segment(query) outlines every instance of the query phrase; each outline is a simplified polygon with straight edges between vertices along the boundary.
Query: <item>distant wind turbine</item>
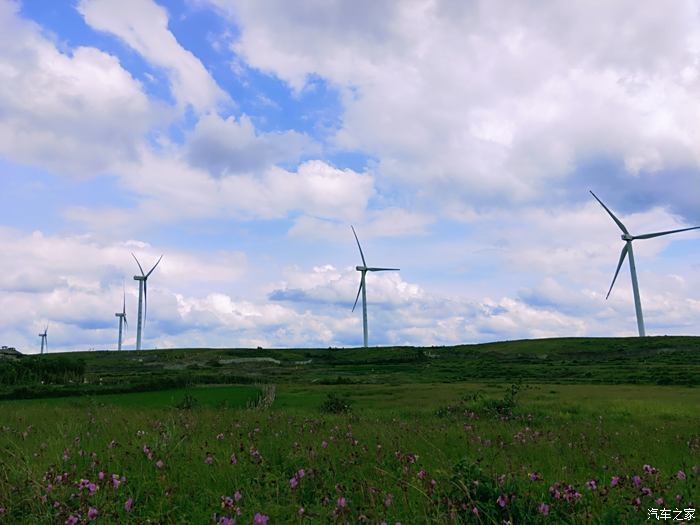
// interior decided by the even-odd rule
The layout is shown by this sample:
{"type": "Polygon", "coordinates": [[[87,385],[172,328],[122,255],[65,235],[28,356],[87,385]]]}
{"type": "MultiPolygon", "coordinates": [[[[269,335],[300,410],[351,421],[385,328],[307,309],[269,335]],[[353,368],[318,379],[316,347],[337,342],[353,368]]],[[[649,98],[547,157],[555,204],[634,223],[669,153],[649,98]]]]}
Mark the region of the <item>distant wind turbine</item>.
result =
{"type": "Polygon", "coordinates": [[[40,353],[43,355],[46,348],[46,352],[48,353],[47,333],[48,327],[48,322],[43,333],[38,334],[41,338],[41,349],[40,353]]]}
{"type": "Polygon", "coordinates": [[[361,292],[362,294],[363,328],[364,344],[364,348],[368,347],[368,328],[367,315],[366,292],[366,272],[389,271],[399,271],[399,268],[390,268],[368,267],[365,260],[360,243],[353,226],[351,226],[354,235],[359,249],[363,264],[362,266],[356,266],[357,271],[361,272],[360,286],[359,287],[355,302],[352,309],[353,313],[357,303],[361,292]]]}
{"type": "Polygon", "coordinates": [[[690,230],[700,229],[700,226],[646,234],[640,235],[631,235],[625,226],[591,190],[590,192],[593,196],[608,213],[623,233],[621,237],[625,244],[622,250],[615,274],[605,299],[609,297],[619,272],[626,256],[629,255],[629,262],[635,306],[639,337],[645,336],[645,329],[641,304],[632,244],[632,240],[643,239],[647,239],[690,230]]]}
{"type": "Polygon", "coordinates": [[[147,306],[147,279],[155,269],[164,255],[162,255],[148,273],[144,273],[143,269],[135,255],[132,252],[132,255],[136,261],[141,272],[141,276],[133,276],[134,280],[139,281],[139,298],[138,307],[137,330],[136,350],[141,350],[142,330],[142,325],[145,325],[145,321],[147,306]],[[142,306],[143,308],[143,316],[142,313],[142,306]]]}
{"type": "Polygon", "coordinates": [[[128,324],[126,316],[125,307],[125,289],[123,292],[123,308],[121,313],[115,313],[115,316],[119,318],[119,325],[118,346],[118,350],[121,351],[122,349],[122,325],[128,328],[128,324]]]}

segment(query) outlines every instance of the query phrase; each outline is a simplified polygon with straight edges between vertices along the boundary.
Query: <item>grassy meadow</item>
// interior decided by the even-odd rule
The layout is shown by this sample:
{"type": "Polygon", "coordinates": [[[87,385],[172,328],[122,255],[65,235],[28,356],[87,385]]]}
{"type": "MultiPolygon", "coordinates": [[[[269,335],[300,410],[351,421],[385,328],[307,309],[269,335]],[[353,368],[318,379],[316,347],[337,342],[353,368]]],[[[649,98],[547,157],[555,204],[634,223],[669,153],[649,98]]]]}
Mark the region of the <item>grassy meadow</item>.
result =
{"type": "Polygon", "coordinates": [[[700,338],[659,337],[640,339],[560,339],[445,348],[286,350],[175,350],[128,352],[97,352],[68,358],[85,360],[84,380],[3,386],[0,408],[0,523],[125,523],[313,524],[574,523],[615,524],[657,522],[650,509],[667,509],[675,523],[700,521],[684,509],[696,509],[700,500],[700,388],[696,387],[700,368],[700,338]]]}

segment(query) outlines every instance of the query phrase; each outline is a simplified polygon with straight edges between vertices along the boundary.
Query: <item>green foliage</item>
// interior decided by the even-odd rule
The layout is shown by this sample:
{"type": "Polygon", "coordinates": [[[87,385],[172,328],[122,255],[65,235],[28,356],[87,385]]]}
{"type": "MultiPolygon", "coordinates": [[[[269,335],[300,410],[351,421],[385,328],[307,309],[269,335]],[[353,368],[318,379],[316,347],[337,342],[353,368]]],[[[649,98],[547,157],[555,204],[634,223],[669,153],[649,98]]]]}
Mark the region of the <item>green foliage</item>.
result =
{"type": "Polygon", "coordinates": [[[352,411],[351,401],[344,397],[333,393],[329,393],[321,405],[320,410],[325,413],[340,414],[348,413],[352,411]]]}
{"type": "Polygon", "coordinates": [[[189,410],[193,409],[197,407],[199,403],[195,397],[188,393],[184,397],[181,401],[176,404],[176,408],[183,410],[189,410]]]}
{"type": "Polygon", "coordinates": [[[45,359],[40,355],[29,359],[25,358],[17,360],[0,360],[0,385],[62,384],[66,384],[83,382],[86,366],[84,359],[78,359],[62,357],[50,359],[45,359]]]}

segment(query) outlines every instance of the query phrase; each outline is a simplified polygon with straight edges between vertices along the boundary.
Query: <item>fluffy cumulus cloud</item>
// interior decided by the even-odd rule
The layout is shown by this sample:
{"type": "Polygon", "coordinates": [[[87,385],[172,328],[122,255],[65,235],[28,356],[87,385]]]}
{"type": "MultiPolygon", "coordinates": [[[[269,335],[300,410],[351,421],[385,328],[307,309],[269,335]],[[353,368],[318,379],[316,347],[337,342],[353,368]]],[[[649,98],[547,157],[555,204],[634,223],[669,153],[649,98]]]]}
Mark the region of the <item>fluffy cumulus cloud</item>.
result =
{"type": "Polygon", "coordinates": [[[228,174],[255,173],[280,163],[293,163],[302,157],[317,152],[318,148],[308,136],[292,130],[282,132],[260,133],[256,131],[250,119],[244,115],[237,120],[233,117],[224,119],[215,114],[209,114],[200,119],[189,136],[187,158],[192,165],[203,168],[215,176],[222,176],[228,174]]]}
{"type": "MultiPolygon", "coordinates": [[[[697,186],[700,155],[700,103],[696,95],[699,80],[700,40],[698,5],[692,0],[675,3],[672,10],[655,2],[545,2],[536,5],[496,1],[462,2],[415,0],[407,2],[369,2],[366,11],[345,2],[328,2],[301,10],[285,1],[210,1],[239,25],[242,33],[232,48],[252,66],[277,76],[299,91],[313,74],[327,80],[343,92],[345,115],[336,139],[340,145],[373,153],[383,174],[451,205],[497,206],[504,202],[542,202],[553,196],[581,201],[583,188],[566,184],[591,157],[619,160],[625,186],[645,179],[647,195],[661,187],[659,171],[682,168],[689,169],[675,181],[697,186]],[[364,23],[355,16],[362,11],[364,23]]],[[[665,203],[689,213],[683,191],[677,183],[675,191],[664,192],[665,203]]]]}
{"type": "Polygon", "coordinates": [[[103,0],[81,0],[77,7],[89,25],[98,30],[113,34],[139,53],[150,63],[166,70],[169,77],[173,96],[181,108],[189,105],[199,113],[216,107],[219,103],[227,101],[229,97],[217,84],[195,55],[181,46],[168,28],[168,14],[165,8],[151,0],[131,0],[125,1],[103,0]]]}
{"type": "Polygon", "coordinates": [[[84,176],[109,169],[115,163],[134,157],[142,136],[162,117],[162,110],[150,103],[140,85],[115,57],[93,47],[78,47],[69,51],[59,50],[56,43],[45,36],[40,27],[18,16],[19,4],[3,1],[0,5],[0,155],[10,160],[49,168],[57,172],[84,176]]]}

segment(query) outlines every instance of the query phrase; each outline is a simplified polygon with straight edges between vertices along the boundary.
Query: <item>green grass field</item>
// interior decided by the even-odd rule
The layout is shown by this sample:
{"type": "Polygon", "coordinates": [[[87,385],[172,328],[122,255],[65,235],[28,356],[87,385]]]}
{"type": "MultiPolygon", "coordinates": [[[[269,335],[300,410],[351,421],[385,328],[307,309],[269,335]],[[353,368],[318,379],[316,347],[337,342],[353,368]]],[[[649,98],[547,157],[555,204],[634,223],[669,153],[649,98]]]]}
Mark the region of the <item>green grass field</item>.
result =
{"type": "MultiPolygon", "coordinates": [[[[649,509],[695,509],[700,501],[700,391],[690,374],[698,364],[698,338],[650,338],[643,340],[562,340],[528,341],[445,349],[295,350],[214,350],[102,353],[85,355],[87,383],[79,385],[91,395],[68,396],[53,384],[33,391],[60,397],[0,401],[0,524],[56,523],[233,523],[307,523],[435,524],[450,523],[588,523],[601,524],[650,523],[649,509]],[[109,393],[121,373],[125,384],[144,388],[145,369],[161,379],[188,375],[187,387],[119,394],[109,393]],[[680,384],[665,385],[668,377],[684,377],[680,384]],[[232,384],[231,377],[241,377],[244,384],[232,384]]],[[[697,509],[686,524],[700,521],[697,509]]]]}

